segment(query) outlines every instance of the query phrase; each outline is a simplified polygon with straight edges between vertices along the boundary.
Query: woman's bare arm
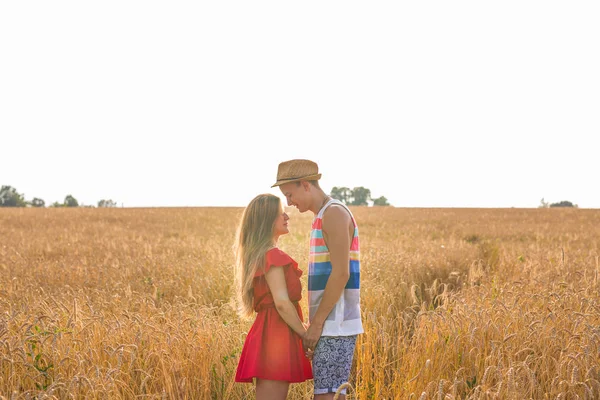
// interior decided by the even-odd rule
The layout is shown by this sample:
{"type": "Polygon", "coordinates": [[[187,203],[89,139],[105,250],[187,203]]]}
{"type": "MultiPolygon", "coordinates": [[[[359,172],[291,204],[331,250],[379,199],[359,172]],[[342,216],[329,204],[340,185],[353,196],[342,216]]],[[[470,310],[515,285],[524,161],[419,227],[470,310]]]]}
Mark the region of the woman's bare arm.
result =
{"type": "Polygon", "coordinates": [[[303,337],[306,331],[305,327],[299,317],[295,307],[289,298],[285,279],[284,268],[280,267],[274,267],[269,269],[265,276],[274,300],[277,311],[282,318],[299,336],[303,337]]]}

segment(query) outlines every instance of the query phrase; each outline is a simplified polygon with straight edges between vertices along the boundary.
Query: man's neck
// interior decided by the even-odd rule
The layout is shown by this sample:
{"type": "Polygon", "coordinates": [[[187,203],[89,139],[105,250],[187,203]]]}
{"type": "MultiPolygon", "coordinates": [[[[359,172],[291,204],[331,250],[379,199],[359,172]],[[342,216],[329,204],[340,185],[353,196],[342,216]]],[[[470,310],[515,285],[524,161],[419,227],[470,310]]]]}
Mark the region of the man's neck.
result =
{"type": "Polygon", "coordinates": [[[313,213],[316,216],[325,205],[330,199],[331,198],[324,193],[325,192],[320,191],[316,197],[313,205],[310,209],[313,213]]]}

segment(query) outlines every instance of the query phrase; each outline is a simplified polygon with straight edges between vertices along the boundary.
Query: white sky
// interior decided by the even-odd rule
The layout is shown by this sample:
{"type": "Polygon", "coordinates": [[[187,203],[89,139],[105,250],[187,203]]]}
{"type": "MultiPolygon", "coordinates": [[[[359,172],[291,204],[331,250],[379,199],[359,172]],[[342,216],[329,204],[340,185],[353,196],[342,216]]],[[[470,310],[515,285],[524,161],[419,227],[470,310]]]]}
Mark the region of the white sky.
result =
{"type": "Polygon", "coordinates": [[[319,163],[323,188],[328,192],[334,186],[363,186],[399,207],[537,207],[542,197],[550,202],[569,200],[583,207],[600,208],[598,135],[600,131],[600,1],[387,1],[367,2],[345,1],[294,2],[278,1],[78,1],[4,1],[0,5],[0,185],[12,185],[29,200],[38,196],[49,204],[71,194],[86,205],[107,197],[125,206],[244,206],[258,193],[280,191],[273,189],[278,163],[291,158],[309,158],[319,163]]]}

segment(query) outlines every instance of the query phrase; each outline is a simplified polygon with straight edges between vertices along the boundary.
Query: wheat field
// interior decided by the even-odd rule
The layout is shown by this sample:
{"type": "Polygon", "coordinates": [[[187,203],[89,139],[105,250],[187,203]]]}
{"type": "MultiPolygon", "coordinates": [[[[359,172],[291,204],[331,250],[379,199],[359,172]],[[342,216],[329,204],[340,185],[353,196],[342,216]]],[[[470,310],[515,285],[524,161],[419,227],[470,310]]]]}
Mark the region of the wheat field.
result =
{"type": "MultiPolygon", "coordinates": [[[[357,343],[348,399],[600,399],[600,323],[599,266],[600,210],[570,209],[419,209],[354,207],[361,237],[363,333],[357,343]]],[[[231,302],[233,237],[242,208],[55,209],[0,209],[0,399],[252,399],[252,385],[232,382],[241,347],[251,322],[238,319],[231,302]]],[[[291,209],[290,234],[280,238],[280,246],[306,270],[311,213],[301,214],[291,209]]],[[[310,399],[311,386],[310,382],[291,385],[289,399],[310,399]]]]}

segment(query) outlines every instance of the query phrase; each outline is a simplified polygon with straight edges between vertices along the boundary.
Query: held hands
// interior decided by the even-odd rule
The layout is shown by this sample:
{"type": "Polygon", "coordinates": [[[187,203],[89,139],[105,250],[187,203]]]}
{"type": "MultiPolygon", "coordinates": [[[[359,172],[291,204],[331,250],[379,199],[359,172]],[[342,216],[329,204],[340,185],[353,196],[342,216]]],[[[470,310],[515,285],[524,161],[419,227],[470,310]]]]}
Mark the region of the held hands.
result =
{"type": "Polygon", "coordinates": [[[306,350],[305,355],[309,361],[312,361],[314,353],[314,351],[310,350],[306,350]]]}
{"type": "Polygon", "coordinates": [[[305,331],[301,336],[303,343],[303,347],[305,351],[305,355],[308,359],[312,361],[313,356],[314,352],[312,349],[307,349],[304,345],[304,340],[306,336],[306,330],[308,329],[309,325],[308,323],[302,322],[302,324],[304,327],[305,331]]]}
{"type": "Polygon", "coordinates": [[[323,325],[313,324],[309,325],[305,333],[302,338],[303,340],[303,346],[306,352],[307,358],[312,359],[314,352],[314,350],[320,338],[323,329],[323,325]]]}

